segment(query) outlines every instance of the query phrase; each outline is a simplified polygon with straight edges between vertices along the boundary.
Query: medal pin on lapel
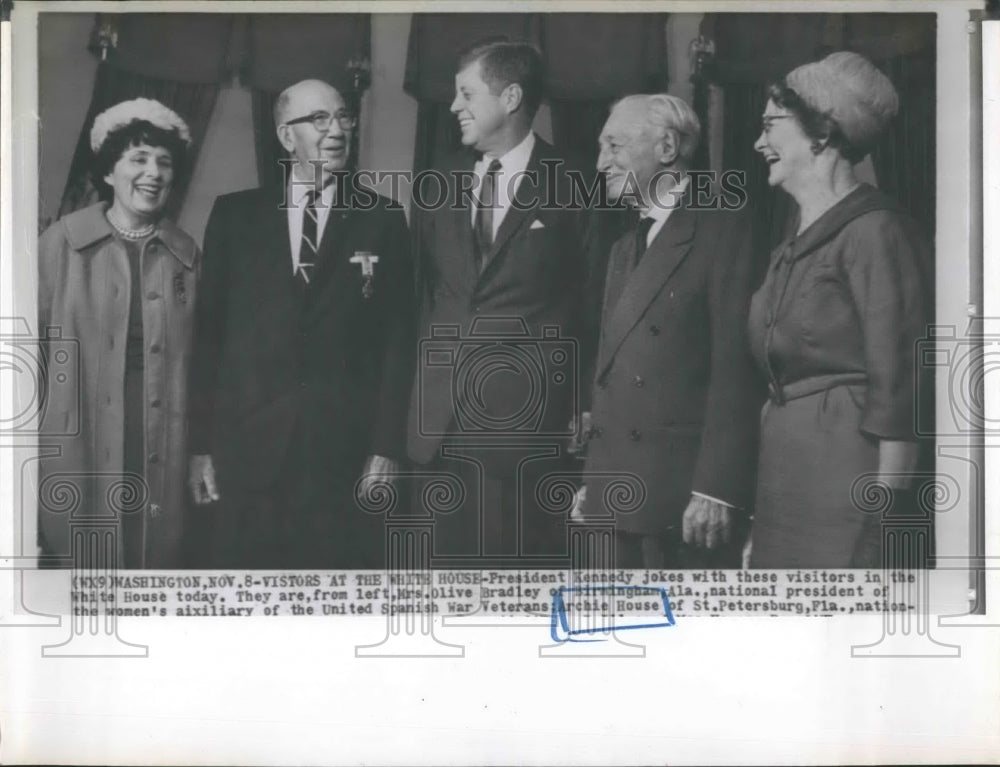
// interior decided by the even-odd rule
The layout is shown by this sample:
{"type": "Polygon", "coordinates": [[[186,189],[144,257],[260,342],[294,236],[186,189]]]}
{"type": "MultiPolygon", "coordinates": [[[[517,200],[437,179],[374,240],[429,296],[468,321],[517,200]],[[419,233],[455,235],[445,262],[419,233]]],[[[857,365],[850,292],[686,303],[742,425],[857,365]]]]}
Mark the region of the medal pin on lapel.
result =
{"type": "Polygon", "coordinates": [[[374,266],[378,263],[379,259],[378,255],[365,251],[355,251],[354,255],[351,257],[350,262],[360,264],[362,279],[362,294],[365,299],[370,299],[374,292],[374,266]]]}

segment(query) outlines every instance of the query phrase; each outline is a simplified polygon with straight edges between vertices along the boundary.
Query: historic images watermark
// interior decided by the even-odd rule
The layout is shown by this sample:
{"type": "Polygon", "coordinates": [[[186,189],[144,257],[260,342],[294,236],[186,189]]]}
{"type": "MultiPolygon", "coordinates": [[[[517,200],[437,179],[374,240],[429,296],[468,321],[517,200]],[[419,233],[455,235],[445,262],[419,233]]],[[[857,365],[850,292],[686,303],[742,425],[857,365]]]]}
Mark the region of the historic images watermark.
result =
{"type": "MultiPolygon", "coordinates": [[[[311,160],[314,172],[312,180],[299,180],[292,172],[296,160],[281,159],[287,193],[297,189],[323,190],[324,173],[338,189],[330,206],[331,210],[371,210],[379,204],[375,188],[387,189],[391,207],[403,208],[396,200],[410,198],[413,209],[425,212],[440,210],[464,210],[481,205],[480,187],[481,177],[472,170],[456,169],[448,172],[432,169],[415,172],[408,170],[323,170],[323,160],[311,160]]],[[[545,170],[531,169],[523,170],[504,176],[506,196],[514,210],[526,210],[536,207],[542,211],[567,210],[616,211],[639,207],[644,199],[639,181],[632,172],[625,173],[620,195],[614,200],[609,199],[603,174],[568,166],[564,160],[544,159],[539,162],[545,170]],[[569,184],[559,181],[564,176],[569,184]]],[[[746,172],[736,169],[721,171],[692,169],[684,172],[666,168],[657,172],[648,182],[649,186],[663,187],[663,193],[649,196],[653,206],[662,210],[671,210],[684,204],[688,191],[675,188],[683,177],[689,178],[690,198],[686,203],[691,210],[741,210],[748,202],[746,172]]],[[[286,198],[280,207],[292,207],[292,201],[286,198]]]]}

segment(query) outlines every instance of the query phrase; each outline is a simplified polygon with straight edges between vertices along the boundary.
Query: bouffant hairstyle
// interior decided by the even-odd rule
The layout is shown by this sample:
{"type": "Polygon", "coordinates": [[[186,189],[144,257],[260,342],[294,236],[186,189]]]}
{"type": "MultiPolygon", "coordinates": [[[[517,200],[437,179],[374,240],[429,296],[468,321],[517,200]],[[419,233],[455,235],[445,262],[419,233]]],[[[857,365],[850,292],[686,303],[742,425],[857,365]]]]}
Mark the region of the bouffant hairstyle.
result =
{"type": "Polygon", "coordinates": [[[899,97],[891,81],[865,57],[849,51],[838,51],[819,61],[806,64],[791,71],[782,82],[770,85],[768,94],[775,104],[788,110],[797,118],[807,136],[813,139],[813,149],[818,152],[824,141],[836,149],[852,163],[856,163],[871,151],[899,109],[899,97]]]}

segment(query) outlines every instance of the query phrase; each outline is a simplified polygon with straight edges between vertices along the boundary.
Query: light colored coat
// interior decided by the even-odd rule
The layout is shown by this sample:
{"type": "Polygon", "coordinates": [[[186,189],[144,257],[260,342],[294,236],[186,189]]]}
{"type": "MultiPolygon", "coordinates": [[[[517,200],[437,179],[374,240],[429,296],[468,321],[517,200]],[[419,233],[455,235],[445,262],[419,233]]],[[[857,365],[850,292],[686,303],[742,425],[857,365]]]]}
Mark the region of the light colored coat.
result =
{"type": "MultiPolygon", "coordinates": [[[[186,419],[189,364],[200,255],[194,240],[166,219],[145,243],[140,257],[141,285],[132,286],[127,251],[114,237],[104,214],[106,205],[98,204],[63,217],[42,234],[39,241],[39,330],[50,339],[42,345],[47,369],[40,433],[39,492],[39,527],[50,553],[72,555],[71,531],[96,524],[112,526],[120,513],[142,513],[146,519],[142,567],[167,568],[179,566],[186,495],[186,419]],[[131,290],[142,289],[146,444],[143,481],[123,479],[125,357],[131,290]]],[[[118,565],[122,562],[123,546],[118,542],[118,565]]]]}

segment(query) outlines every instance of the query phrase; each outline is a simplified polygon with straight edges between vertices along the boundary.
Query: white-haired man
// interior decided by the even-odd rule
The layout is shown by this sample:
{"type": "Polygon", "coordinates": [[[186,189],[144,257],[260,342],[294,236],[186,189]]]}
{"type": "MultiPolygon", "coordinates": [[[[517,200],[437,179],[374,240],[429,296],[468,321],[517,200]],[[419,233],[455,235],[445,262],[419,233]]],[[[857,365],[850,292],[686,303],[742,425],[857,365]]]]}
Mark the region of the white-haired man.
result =
{"type": "Polygon", "coordinates": [[[585,484],[575,517],[616,522],[615,567],[739,567],[746,508],[752,496],[759,389],[745,341],[745,325],[752,285],[750,239],[745,213],[716,206],[689,174],[701,131],[697,116],[683,100],[667,95],[634,95],[623,98],[613,108],[601,134],[598,168],[605,176],[610,199],[625,202],[638,211],[638,223],[614,244],[609,260],[592,401],[585,484]],[[632,475],[640,485],[629,508],[615,508],[614,475],[632,475]]]}

